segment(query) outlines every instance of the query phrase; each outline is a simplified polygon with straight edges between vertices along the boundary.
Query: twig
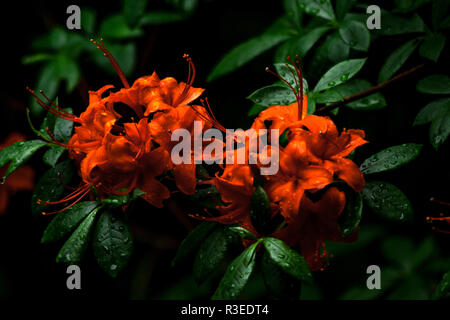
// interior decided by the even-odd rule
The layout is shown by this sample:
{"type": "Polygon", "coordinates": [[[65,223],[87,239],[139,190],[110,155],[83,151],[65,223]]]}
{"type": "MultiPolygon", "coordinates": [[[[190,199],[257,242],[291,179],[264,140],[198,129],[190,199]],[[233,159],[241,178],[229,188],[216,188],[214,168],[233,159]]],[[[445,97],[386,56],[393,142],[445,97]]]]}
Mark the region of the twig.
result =
{"type": "Polygon", "coordinates": [[[410,69],[386,81],[371,88],[351,96],[345,97],[341,100],[326,106],[319,108],[316,112],[321,112],[334,109],[343,105],[360,99],[379,91],[384,88],[390,84],[407,76],[423,68],[426,64],[421,64],[410,69]]]}

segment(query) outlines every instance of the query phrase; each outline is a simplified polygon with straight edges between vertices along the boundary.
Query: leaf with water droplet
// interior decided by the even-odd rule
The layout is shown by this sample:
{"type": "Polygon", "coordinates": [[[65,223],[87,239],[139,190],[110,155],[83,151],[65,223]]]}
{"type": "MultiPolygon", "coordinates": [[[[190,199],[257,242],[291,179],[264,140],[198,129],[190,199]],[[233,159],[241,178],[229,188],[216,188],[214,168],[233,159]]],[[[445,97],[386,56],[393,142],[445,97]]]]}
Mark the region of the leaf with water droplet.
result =
{"type": "Polygon", "coordinates": [[[370,33],[366,25],[358,21],[350,20],[346,20],[340,25],[339,29],[339,33],[344,42],[348,44],[351,47],[356,50],[363,51],[367,51],[369,47],[370,43],[370,33]]]}
{"type": "Polygon", "coordinates": [[[4,178],[6,178],[13,172],[19,168],[38,150],[43,147],[47,145],[47,143],[41,140],[31,140],[29,141],[23,141],[17,142],[7,147],[0,150],[0,167],[2,167],[9,163],[9,166],[4,174],[4,178]]]}
{"type": "Polygon", "coordinates": [[[389,220],[402,222],[411,221],[414,217],[414,215],[411,203],[403,192],[395,186],[387,182],[371,181],[366,183],[366,185],[362,191],[363,200],[375,213],[389,220]]]}
{"type": "Polygon", "coordinates": [[[75,169],[71,160],[65,160],[54,167],[46,171],[39,180],[34,189],[31,198],[31,210],[34,215],[40,215],[44,211],[48,210],[49,206],[37,204],[37,200],[50,201],[60,200],[63,195],[68,192],[64,185],[69,185],[71,180],[75,174],[75,169]]]}
{"type": "Polygon", "coordinates": [[[203,242],[194,260],[193,269],[194,276],[197,282],[201,283],[207,279],[220,265],[224,261],[227,252],[232,241],[228,236],[228,230],[223,227],[215,229],[203,242]]]}
{"type": "Polygon", "coordinates": [[[296,278],[285,272],[272,260],[267,252],[264,252],[262,259],[262,263],[261,267],[263,275],[264,282],[267,288],[271,295],[278,299],[297,300],[299,299],[301,288],[301,281],[296,278]]]}
{"type": "Polygon", "coordinates": [[[360,169],[363,174],[370,174],[375,173],[382,172],[395,169],[404,165],[410,162],[416,158],[420,153],[422,145],[413,143],[404,144],[390,147],[377,153],[368,158],[361,164],[360,169]]]}
{"type": "Polygon", "coordinates": [[[40,243],[45,243],[54,242],[58,241],[71,232],[76,228],[85,217],[95,209],[98,204],[93,201],[87,201],[78,203],[66,210],[61,214],[57,214],[52,220],[45,230],[40,243]]]}
{"type": "Polygon", "coordinates": [[[270,257],[276,265],[277,265],[285,272],[299,280],[304,281],[310,283],[312,282],[312,277],[311,272],[308,265],[302,256],[294,250],[287,246],[284,242],[280,240],[275,238],[268,237],[263,240],[264,246],[270,257]]]}
{"type": "Polygon", "coordinates": [[[319,81],[313,91],[318,92],[328,89],[341,84],[356,75],[361,69],[365,63],[366,59],[351,59],[349,60],[343,61],[330,68],[323,76],[319,81]],[[345,81],[340,80],[345,74],[345,81]]]}
{"type": "Polygon", "coordinates": [[[68,264],[72,264],[80,262],[87,248],[91,231],[94,224],[95,218],[98,211],[98,208],[92,211],[83,221],[73,233],[65,243],[59,252],[56,258],[56,262],[63,262],[68,264]]]}
{"type": "Polygon", "coordinates": [[[93,238],[93,249],[94,255],[98,263],[106,273],[115,278],[126,266],[131,256],[133,248],[133,242],[128,239],[132,239],[132,235],[128,227],[121,217],[122,211],[114,212],[110,210],[104,210],[100,216],[96,225],[93,238]]]}
{"type": "Polygon", "coordinates": [[[332,4],[331,4],[330,0],[299,0],[299,4],[300,8],[306,12],[306,13],[317,16],[323,18],[327,20],[334,20],[335,16],[332,4]]]}
{"type": "Polygon", "coordinates": [[[297,101],[294,92],[289,88],[286,85],[276,84],[274,85],[267,86],[257,90],[248,96],[247,98],[256,103],[262,106],[268,107],[274,105],[288,105],[297,101]]]}
{"type": "Polygon", "coordinates": [[[228,300],[235,299],[241,293],[248,281],[254,269],[256,258],[256,248],[261,240],[259,240],[247,248],[247,249],[231,262],[219,284],[212,298],[214,300],[228,300]]]}

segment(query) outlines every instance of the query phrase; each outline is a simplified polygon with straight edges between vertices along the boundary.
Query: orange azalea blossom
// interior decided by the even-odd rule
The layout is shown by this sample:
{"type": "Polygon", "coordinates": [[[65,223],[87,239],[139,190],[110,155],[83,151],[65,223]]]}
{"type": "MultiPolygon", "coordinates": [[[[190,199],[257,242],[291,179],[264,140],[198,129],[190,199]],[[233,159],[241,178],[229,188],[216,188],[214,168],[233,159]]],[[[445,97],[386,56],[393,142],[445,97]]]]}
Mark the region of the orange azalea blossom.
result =
{"type": "MultiPolygon", "coordinates": [[[[32,190],[34,187],[34,181],[35,173],[33,169],[29,166],[26,165],[21,167],[8,176],[8,177],[4,183],[0,185],[0,216],[6,212],[8,205],[10,196],[14,195],[17,191],[23,191],[32,190]]],[[[17,142],[26,140],[24,135],[16,132],[13,132],[9,134],[4,142],[0,144],[0,150],[5,148],[17,142]]],[[[6,172],[8,165],[4,165],[0,170],[0,176],[3,177],[6,172]]]]}
{"type": "Polygon", "coordinates": [[[203,93],[204,89],[192,87],[195,75],[195,69],[190,57],[185,55],[189,68],[188,82],[177,82],[174,78],[170,77],[161,80],[155,72],[151,75],[139,78],[130,87],[116,61],[104,46],[93,41],[111,62],[122,80],[124,87],[118,91],[104,94],[114,86],[108,85],[98,90],[89,92],[89,106],[78,118],[60,108],[41,92],[48,102],[42,101],[33,91],[29,90],[43,108],[60,117],[76,123],[75,132],[67,144],[56,141],[50,132],[53,142],[68,148],[71,158],[76,160],[80,168],[79,172],[84,184],[62,200],[53,202],[40,202],[44,204],[56,204],[73,200],[72,206],[88,193],[92,185],[101,196],[127,194],[135,188],[139,188],[146,193],[142,197],[155,207],[162,207],[164,200],[170,197],[170,192],[157,178],[173,169],[176,184],[182,193],[194,194],[196,185],[195,164],[174,166],[170,158],[171,144],[170,133],[179,128],[191,129],[194,120],[202,119],[201,114],[207,112],[200,106],[189,106],[189,104],[203,93]]]}
{"type": "Polygon", "coordinates": [[[299,230],[299,241],[301,252],[303,256],[313,271],[322,270],[325,265],[328,264],[328,259],[329,255],[325,248],[325,240],[336,242],[354,242],[357,238],[357,231],[344,238],[340,231],[337,220],[345,208],[346,200],[344,192],[341,191],[334,187],[327,189],[321,199],[316,202],[306,195],[303,197],[298,218],[299,230]]]}
{"type": "MultiPolygon", "coordinates": [[[[250,165],[227,165],[222,175],[217,175],[211,183],[215,185],[227,205],[216,208],[221,215],[217,217],[209,217],[205,219],[228,224],[240,224],[256,235],[259,235],[251,223],[250,212],[251,197],[254,191],[253,183],[254,179],[263,180],[263,187],[271,202],[272,217],[279,213],[285,220],[272,235],[283,240],[291,246],[299,245],[302,253],[312,270],[320,270],[328,258],[324,243],[325,240],[338,241],[352,241],[356,239],[356,232],[344,239],[340,232],[337,220],[344,209],[346,203],[345,194],[334,187],[326,189],[336,178],[343,180],[357,192],[361,191],[365,183],[364,178],[358,167],[346,156],[357,147],[366,143],[363,130],[344,130],[340,135],[330,117],[307,115],[307,97],[303,93],[301,71],[297,63],[293,65],[297,76],[297,90],[279,76],[294,91],[297,101],[289,106],[274,105],[261,112],[252,125],[252,129],[278,129],[280,137],[284,132],[288,141],[284,147],[276,148],[270,145],[266,146],[266,151],[279,153],[279,171],[274,175],[262,176],[250,165]]],[[[258,162],[257,167],[265,167],[258,162]]]]}

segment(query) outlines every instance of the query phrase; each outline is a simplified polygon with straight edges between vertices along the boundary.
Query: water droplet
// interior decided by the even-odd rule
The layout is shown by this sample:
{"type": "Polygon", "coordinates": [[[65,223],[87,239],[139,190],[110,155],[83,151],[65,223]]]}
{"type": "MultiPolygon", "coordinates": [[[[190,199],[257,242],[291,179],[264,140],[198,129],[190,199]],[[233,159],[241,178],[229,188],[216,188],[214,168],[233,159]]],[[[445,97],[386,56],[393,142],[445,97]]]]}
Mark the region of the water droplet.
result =
{"type": "Polygon", "coordinates": [[[328,84],[329,87],[331,87],[335,85],[335,82],[334,81],[330,81],[328,84]]]}
{"type": "Polygon", "coordinates": [[[117,265],[115,264],[113,264],[110,266],[110,270],[116,270],[117,269],[117,265]]]}
{"type": "Polygon", "coordinates": [[[340,79],[343,83],[344,82],[348,80],[349,74],[347,73],[348,74],[343,74],[340,79]]]}

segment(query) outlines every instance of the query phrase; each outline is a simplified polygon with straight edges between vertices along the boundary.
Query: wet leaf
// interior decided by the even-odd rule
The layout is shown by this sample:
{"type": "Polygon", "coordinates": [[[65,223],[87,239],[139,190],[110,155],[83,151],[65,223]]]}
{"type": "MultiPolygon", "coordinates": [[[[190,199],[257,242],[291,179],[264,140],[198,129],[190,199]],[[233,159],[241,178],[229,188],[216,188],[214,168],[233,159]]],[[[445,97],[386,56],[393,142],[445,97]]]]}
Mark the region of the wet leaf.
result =
{"type": "Polygon", "coordinates": [[[74,230],[86,216],[92,212],[98,205],[95,201],[91,201],[77,203],[70,208],[59,214],[55,215],[45,230],[40,243],[47,243],[59,241],[74,230]]]}
{"type": "Polygon", "coordinates": [[[237,299],[247,283],[254,269],[256,258],[256,248],[260,241],[256,242],[244,250],[245,251],[230,263],[219,285],[212,298],[214,300],[228,300],[237,299]]]}
{"type": "Polygon", "coordinates": [[[122,219],[119,215],[111,211],[103,211],[100,216],[96,225],[93,238],[93,251],[97,261],[101,268],[108,274],[113,277],[116,277],[126,266],[131,256],[133,248],[133,242],[132,235],[127,224],[122,219]]]}
{"type": "Polygon", "coordinates": [[[446,75],[440,74],[434,74],[436,75],[431,75],[419,81],[416,87],[418,91],[423,93],[434,94],[450,94],[450,77],[446,75]]]}
{"type": "Polygon", "coordinates": [[[378,81],[380,83],[384,82],[390,79],[402,66],[411,55],[419,43],[416,38],[405,43],[401,46],[392,52],[392,53],[387,59],[381,69],[379,74],[378,81]]]}
{"type": "Polygon", "coordinates": [[[282,241],[278,239],[268,237],[263,239],[263,244],[269,255],[271,260],[285,272],[299,280],[304,281],[308,283],[312,281],[312,277],[311,272],[308,265],[302,256],[294,250],[288,246],[282,241]]]}
{"type": "Polygon", "coordinates": [[[317,92],[331,88],[341,84],[349,80],[358,73],[365,63],[366,59],[351,59],[339,63],[334,66],[327,71],[321,78],[317,84],[313,91],[317,92]]]}
{"type": "Polygon", "coordinates": [[[373,155],[367,159],[361,164],[360,168],[362,173],[366,175],[367,174],[382,172],[392,170],[402,166],[410,162],[416,158],[419,154],[423,145],[411,143],[404,144],[390,147],[379,152],[373,155]]]}
{"type": "Polygon", "coordinates": [[[63,262],[68,264],[72,264],[80,262],[88,246],[90,234],[95,220],[96,215],[98,210],[94,210],[87,216],[70,237],[65,243],[59,252],[56,258],[56,262],[63,262]]]}
{"type": "Polygon", "coordinates": [[[390,183],[377,181],[371,181],[366,183],[366,185],[362,191],[362,195],[365,202],[375,213],[389,220],[403,222],[412,220],[414,216],[413,210],[411,204],[408,199],[402,191],[390,183]]]}

